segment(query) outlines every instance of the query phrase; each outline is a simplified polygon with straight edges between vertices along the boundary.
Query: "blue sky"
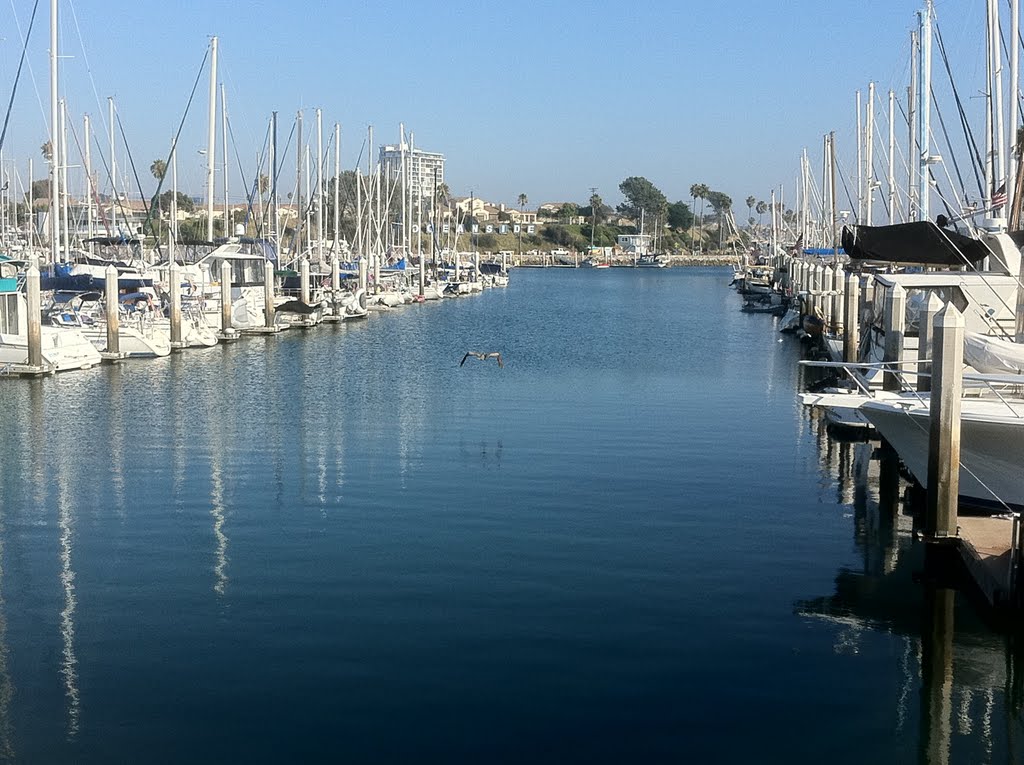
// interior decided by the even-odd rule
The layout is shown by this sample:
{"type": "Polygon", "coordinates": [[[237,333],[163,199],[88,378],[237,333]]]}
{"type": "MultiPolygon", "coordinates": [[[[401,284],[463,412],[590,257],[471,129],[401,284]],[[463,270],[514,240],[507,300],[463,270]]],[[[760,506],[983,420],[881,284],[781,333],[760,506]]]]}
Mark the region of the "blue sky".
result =
{"type": "MultiPolygon", "coordinates": [[[[279,111],[282,136],[287,136],[297,110],[306,109],[306,137],[312,137],[313,108],[323,109],[325,127],[342,123],[343,167],[353,167],[371,123],[379,141],[396,141],[400,121],[415,133],[417,146],[445,153],[451,191],[512,203],[521,191],[533,202],[586,199],[594,185],[608,202],[619,202],[618,183],[628,175],[645,175],[672,199],[687,198],[690,185],[700,181],[741,201],[750,194],[766,199],[771,188],[795,183],[800,151],[806,146],[817,165],[823,133],[836,129],[840,152],[853,153],[854,91],[874,79],[880,91],[907,86],[909,35],[921,3],[904,0],[789,0],[785,2],[651,2],[380,3],[187,0],[165,3],[61,0],[62,89],[71,122],[80,131],[84,112],[103,130],[107,96],[113,95],[145,188],[151,192],[150,161],[165,156],[212,34],[220,38],[220,75],[225,85],[236,150],[250,182],[271,111],[279,111]]],[[[30,156],[36,160],[36,177],[43,177],[39,146],[46,138],[48,1],[42,0],[25,73],[14,108],[5,159],[15,159],[23,176],[30,156]]],[[[967,0],[936,0],[936,12],[963,91],[971,96],[983,88],[983,4],[967,0]]],[[[200,194],[206,123],[207,80],[205,72],[182,137],[179,170],[184,187],[200,194]]],[[[0,11],[0,93],[6,104],[21,48],[16,19],[24,33],[32,5],[31,0],[10,0],[0,11]]],[[[238,169],[231,169],[230,184],[236,197],[243,186],[238,169]]]]}

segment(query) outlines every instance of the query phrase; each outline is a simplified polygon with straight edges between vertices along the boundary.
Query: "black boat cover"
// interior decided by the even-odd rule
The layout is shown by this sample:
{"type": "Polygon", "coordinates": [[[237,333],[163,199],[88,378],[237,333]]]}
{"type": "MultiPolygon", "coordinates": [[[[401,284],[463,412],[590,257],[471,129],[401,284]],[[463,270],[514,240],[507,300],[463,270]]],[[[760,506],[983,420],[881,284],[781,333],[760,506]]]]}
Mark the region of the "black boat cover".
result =
{"type": "Polygon", "coordinates": [[[949,229],[941,229],[929,220],[883,226],[868,226],[864,225],[844,226],[842,233],[842,246],[852,260],[909,263],[926,265],[963,266],[969,264],[976,267],[991,252],[983,242],[963,235],[949,229]]]}

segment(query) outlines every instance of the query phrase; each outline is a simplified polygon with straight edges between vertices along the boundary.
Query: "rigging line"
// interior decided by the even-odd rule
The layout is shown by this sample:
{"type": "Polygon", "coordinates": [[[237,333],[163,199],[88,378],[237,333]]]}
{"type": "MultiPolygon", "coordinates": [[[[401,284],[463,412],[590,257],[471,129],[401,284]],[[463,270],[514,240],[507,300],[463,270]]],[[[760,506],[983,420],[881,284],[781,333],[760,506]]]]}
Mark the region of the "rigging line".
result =
{"type": "MultiPolygon", "coordinates": [[[[282,152],[275,154],[275,163],[277,166],[272,170],[273,180],[273,188],[277,193],[278,189],[278,183],[282,165],[283,164],[278,161],[280,157],[288,155],[296,130],[296,122],[293,121],[291,129],[282,152]]],[[[278,209],[277,199],[274,200],[275,214],[279,219],[280,215],[278,209]]],[[[278,244],[283,240],[283,231],[278,231],[278,244]]],[[[280,220],[273,221],[273,230],[276,230],[280,220]]],[[[291,241],[294,241],[294,228],[291,241]]],[[[278,253],[279,260],[282,253],[278,253]]]]}
{"type": "MultiPolygon", "coordinates": [[[[1015,307],[1011,307],[1000,295],[996,289],[990,284],[986,275],[972,264],[970,262],[955,243],[951,239],[945,229],[936,226],[937,229],[951,247],[969,268],[979,275],[983,282],[1008,312],[1012,314],[1015,310],[1015,307]]],[[[1013,339],[1008,331],[1003,328],[998,322],[993,322],[996,328],[1008,339],[1013,339]]],[[[995,254],[986,241],[980,239],[978,240],[991,254],[995,254]]],[[[1024,288],[1018,276],[1012,276],[1017,283],[1018,290],[1024,288]]]]}
{"type": "MultiPolygon", "coordinates": [[[[74,22],[87,72],[89,76],[90,82],[96,101],[97,111],[100,116],[100,120],[105,132],[109,133],[113,126],[108,124],[100,99],[84,42],[81,32],[74,3],[73,0],[69,0],[69,4],[74,22]]],[[[116,197],[116,179],[112,179],[112,194],[116,197]]]]}
{"type": "MultiPolygon", "coordinates": [[[[265,132],[264,142],[259,154],[253,184],[253,189],[247,193],[247,212],[245,224],[256,217],[253,213],[253,198],[259,191],[259,184],[267,157],[270,134],[269,124],[265,132]]],[[[233,132],[232,123],[228,120],[228,129],[234,149],[240,174],[244,181],[245,177],[233,132]]],[[[257,238],[262,238],[262,227],[263,219],[262,196],[260,192],[260,200],[261,204],[260,215],[255,224],[257,238]]]]}
{"type": "MultiPolygon", "coordinates": [[[[1001,50],[1008,64],[1010,60],[1010,52],[1004,32],[1002,24],[998,24],[1000,40],[1001,50]]],[[[1012,97],[1017,106],[1021,121],[1024,121],[1024,108],[1022,108],[1021,101],[1017,94],[1013,94],[1012,97]]],[[[1018,29],[1018,44],[1021,44],[1020,33],[1018,29]]],[[[1011,8],[1011,1],[1007,0],[1007,6],[1011,8]]]]}
{"type": "Polygon", "coordinates": [[[19,82],[26,56],[27,49],[37,12],[39,0],[35,0],[32,11],[19,62],[6,113],[4,119],[2,130],[0,130],[0,152],[2,152],[17,91],[19,82]]]}
{"type": "MultiPolygon", "coordinates": [[[[238,152],[237,143],[233,131],[233,127],[232,120],[225,114],[224,118],[225,120],[240,177],[245,181],[246,179],[240,156],[238,152]]],[[[261,150],[261,159],[254,178],[254,183],[258,183],[259,175],[259,171],[262,167],[263,158],[269,138],[269,127],[268,133],[265,138],[264,145],[261,150]]],[[[247,218],[252,215],[252,209],[253,191],[247,191],[246,201],[247,205],[247,218]]],[[[225,217],[229,212],[225,209],[225,217]]]]}
{"type": "MultiPolygon", "coordinates": [[[[120,118],[119,113],[115,112],[115,117],[124,142],[128,156],[146,211],[146,217],[145,221],[149,226],[156,241],[156,248],[158,256],[162,259],[162,249],[161,238],[156,230],[155,225],[152,221],[152,212],[151,207],[147,201],[140,182],[120,118]]],[[[170,152],[164,164],[165,169],[172,159],[171,153],[176,151],[181,133],[196,92],[209,55],[209,46],[205,52],[184,111],[174,138],[170,152]]],[[[166,175],[166,171],[159,180],[153,198],[159,197],[166,175]]]]}
{"type": "Polygon", "coordinates": [[[959,164],[956,158],[956,153],[951,142],[941,109],[939,107],[934,88],[930,88],[932,101],[935,105],[935,111],[940,123],[940,128],[946,144],[960,187],[961,192],[966,200],[966,190],[959,164]]]}
{"type": "MultiPolygon", "coordinates": [[[[161,238],[155,228],[155,224],[152,220],[151,209],[151,205],[147,202],[128,142],[119,113],[115,113],[115,117],[119,131],[125,146],[125,150],[129,161],[146,214],[145,223],[148,223],[156,242],[156,249],[158,257],[162,258],[162,251],[161,238]]],[[[128,219],[127,213],[124,219],[128,219]]],[[[159,184],[157,193],[159,195],[159,184]]]]}
{"type": "MultiPolygon", "coordinates": [[[[851,209],[857,208],[853,201],[852,196],[840,163],[836,162],[835,167],[836,171],[841,181],[847,196],[847,199],[850,205],[851,209]]],[[[854,215],[854,221],[859,224],[860,221],[856,215],[854,215]]]]}
{"type": "Polygon", "coordinates": [[[936,24],[936,39],[953,94],[969,153],[973,149],[973,169],[980,195],[984,196],[984,185],[980,175],[980,168],[984,167],[979,148],[971,130],[969,121],[953,77],[941,32],[936,24]]]}
{"type": "MultiPolygon", "coordinates": [[[[47,111],[44,107],[39,91],[38,83],[36,82],[31,62],[29,60],[29,74],[32,81],[34,90],[42,119],[44,123],[48,125],[47,111]]],[[[20,22],[18,19],[17,12],[14,4],[14,0],[10,0],[11,7],[15,23],[19,36],[25,45],[27,45],[27,35],[22,33],[20,22]]]]}

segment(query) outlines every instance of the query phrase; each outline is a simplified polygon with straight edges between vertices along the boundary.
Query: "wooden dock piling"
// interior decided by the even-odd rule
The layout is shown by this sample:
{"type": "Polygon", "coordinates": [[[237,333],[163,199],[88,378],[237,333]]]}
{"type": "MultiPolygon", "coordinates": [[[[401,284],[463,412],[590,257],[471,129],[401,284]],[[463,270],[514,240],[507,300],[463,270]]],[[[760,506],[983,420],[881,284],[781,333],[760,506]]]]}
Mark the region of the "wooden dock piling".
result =
{"type": "Polygon", "coordinates": [[[230,261],[224,260],[221,265],[220,283],[221,299],[221,331],[218,337],[223,341],[229,341],[237,339],[238,334],[232,325],[232,270],[230,261]]]}
{"type": "Polygon", "coordinates": [[[275,325],[274,284],[274,264],[267,260],[264,265],[264,320],[266,329],[273,329],[275,325]]]}
{"type": "Polygon", "coordinates": [[[917,383],[916,388],[918,392],[929,392],[932,388],[931,378],[932,364],[932,345],[933,325],[935,317],[941,310],[944,302],[932,291],[919,318],[918,355],[919,363],[917,367],[917,383]]]}
{"type": "Polygon", "coordinates": [[[833,307],[833,301],[830,293],[833,287],[835,272],[832,266],[826,266],[822,269],[821,278],[820,295],[822,317],[826,330],[830,331],[834,327],[835,319],[832,309],[833,307]]]}
{"type": "Polygon", "coordinates": [[[105,271],[105,294],[106,334],[106,352],[111,358],[120,356],[119,331],[119,303],[118,274],[116,268],[112,265],[108,265],[105,271]]]}
{"type": "Polygon", "coordinates": [[[949,303],[935,317],[933,327],[932,393],[930,399],[930,422],[925,533],[934,540],[957,536],[957,514],[959,490],[962,375],[965,320],[954,305],[949,303]]]}
{"type": "Polygon", "coordinates": [[[179,268],[172,256],[168,270],[169,296],[170,300],[169,313],[171,348],[179,350],[184,347],[181,322],[182,318],[181,311],[181,288],[179,268]]]}
{"type": "Polygon", "coordinates": [[[895,365],[890,368],[886,368],[883,374],[883,388],[887,391],[899,391],[901,387],[900,369],[897,365],[901,361],[904,343],[905,321],[906,291],[901,285],[897,284],[886,292],[884,303],[883,326],[884,332],[883,361],[895,365]]]}
{"type": "Polygon", "coordinates": [[[32,370],[41,370],[43,365],[42,350],[40,275],[40,273],[34,262],[27,271],[26,283],[27,297],[27,365],[32,370]]]}
{"type": "Polygon", "coordinates": [[[300,283],[300,300],[305,304],[310,304],[310,264],[308,258],[302,258],[299,265],[300,283]]]}
{"type": "Polygon", "coordinates": [[[844,297],[844,361],[851,363],[858,361],[859,351],[859,318],[860,296],[860,283],[859,276],[853,272],[847,275],[844,297]]]}

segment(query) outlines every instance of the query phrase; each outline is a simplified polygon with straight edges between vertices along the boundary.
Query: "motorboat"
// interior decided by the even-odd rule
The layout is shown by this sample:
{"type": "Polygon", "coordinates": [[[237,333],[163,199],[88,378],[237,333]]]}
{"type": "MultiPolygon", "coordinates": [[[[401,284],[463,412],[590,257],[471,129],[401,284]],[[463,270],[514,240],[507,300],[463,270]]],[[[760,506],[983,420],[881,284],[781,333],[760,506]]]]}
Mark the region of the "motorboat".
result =
{"type": "MultiPolygon", "coordinates": [[[[1024,400],[1018,398],[982,396],[961,399],[959,494],[975,505],[1024,507],[1024,484],[1021,480],[1020,470],[1024,460],[1024,400]]],[[[859,409],[884,438],[895,448],[904,464],[921,485],[926,486],[928,478],[928,457],[931,422],[929,401],[907,397],[894,400],[875,400],[864,403],[859,409]]],[[[1024,386],[1024,376],[1005,375],[1001,380],[1008,385],[1024,386]]],[[[999,376],[976,376],[992,379],[999,376]]]]}
{"type": "MultiPolygon", "coordinates": [[[[28,307],[25,295],[17,289],[17,278],[0,278],[0,370],[11,370],[28,364],[28,307]]],[[[100,363],[102,358],[99,352],[84,334],[76,328],[41,325],[41,355],[44,368],[57,372],[89,368],[100,363]]]]}

